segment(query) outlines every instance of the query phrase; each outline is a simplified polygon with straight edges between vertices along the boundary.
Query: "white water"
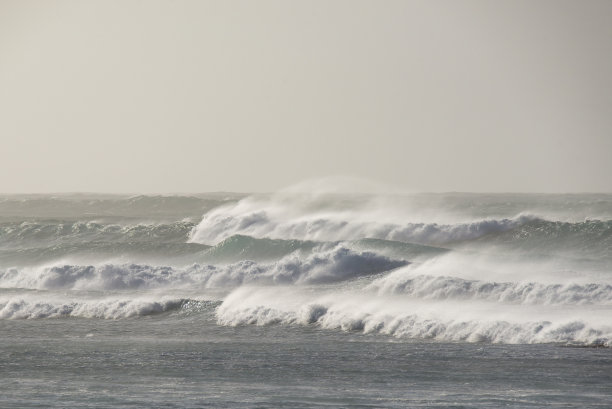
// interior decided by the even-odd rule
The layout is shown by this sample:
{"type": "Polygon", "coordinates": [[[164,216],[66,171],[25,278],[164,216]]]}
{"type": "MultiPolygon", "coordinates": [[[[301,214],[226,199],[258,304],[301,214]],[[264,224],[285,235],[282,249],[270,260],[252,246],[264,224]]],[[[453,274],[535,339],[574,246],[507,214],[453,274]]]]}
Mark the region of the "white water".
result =
{"type": "MultiPolygon", "coordinates": [[[[596,216],[610,213],[611,198],[595,196],[462,195],[340,194],[334,186],[308,184],[270,195],[215,199],[218,206],[206,211],[198,224],[187,220],[188,213],[177,210],[209,206],[204,198],[137,198],[80,202],[70,205],[83,212],[74,220],[20,217],[17,205],[9,200],[12,219],[0,226],[0,319],[74,317],[114,319],[180,313],[186,302],[218,302],[217,321],[220,325],[257,324],[307,325],[328,329],[385,334],[400,338],[430,338],[446,341],[485,341],[497,343],[538,343],[555,342],[588,345],[611,345],[612,279],[609,262],[612,255],[612,224],[604,219],[568,222],[586,214],[596,216]],[[135,218],[133,213],[145,204],[151,205],[160,216],[135,218]],[[100,213],[86,216],[92,208],[100,213]]],[[[36,199],[31,206],[42,214],[62,208],[52,199],[36,199]]]]}
{"type": "Polygon", "coordinates": [[[383,294],[366,291],[321,291],[310,288],[267,288],[243,287],[230,294],[218,310],[218,322],[224,325],[254,324],[258,325],[281,324],[319,325],[324,328],[351,331],[376,332],[400,337],[415,338],[428,338],[444,341],[457,341],[505,343],[525,343],[562,342],[611,345],[612,333],[609,317],[612,312],[612,306],[592,305],[588,306],[564,305],[532,305],[491,302],[485,300],[471,299],[468,304],[462,300],[447,299],[439,300],[413,298],[395,294],[383,294]]]}
{"type": "Polygon", "coordinates": [[[81,196],[0,198],[0,394],[0,407],[88,407],[450,407],[610,407],[610,348],[568,348],[564,346],[612,347],[612,221],[612,198],[608,195],[406,195],[402,193],[339,194],[335,186],[309,184],[274,195],[204,195],[197,197],[109,197],[81,196]]]}

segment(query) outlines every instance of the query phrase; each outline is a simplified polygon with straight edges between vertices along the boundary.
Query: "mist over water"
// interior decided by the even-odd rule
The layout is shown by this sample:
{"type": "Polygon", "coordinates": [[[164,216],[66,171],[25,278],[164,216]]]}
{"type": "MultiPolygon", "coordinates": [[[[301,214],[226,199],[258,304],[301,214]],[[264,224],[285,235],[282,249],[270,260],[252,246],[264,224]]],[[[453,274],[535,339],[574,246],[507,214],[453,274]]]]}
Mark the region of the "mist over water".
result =
{"type": "MultiPolygon", "coordinates": [[[[143,340],[158,322],[173,328],[175,336],[187,343],[195,325],[201,341],[225,332],[268,339],[268,332],[290,338],[314,330],[325,342],[350,342],[356,336],[397,345],[424,343],[441,348],[448,343],[458,343],[468,350],[479,345],[504,345],[509,349],[527,345],[599,347],[612,347],[612,195],[428,194],[364,190],[360,193],[342,192],[325,185],[305,184],[273,194],[216,194],[193,196],[7,196],[0,198],[0,327],[17,338],[28,327],[59,334],[76,320],[91,330],[83,340],[97,337],[95,328],[111,328],[126,319],[143,340]]],[[[391,365],[388,376],[398,376],[391,365]]]]}
{"type": "Polygon", "coordinates": [[[3,197],[4,220],[0,225],[0,284],[4,290],[0,302],[0,317],[9,319],[66,316],[122,317],[116,310],[116,298],[126,300],[127,315],[148,315],[167,310],[143,305],[141,313],[131,300],[133,290],[153,301],[167,290],[181,296],[172,301],[187,299],[220,301],[219,324],[257,323],[305,324],[337,329],[356,328],[365,332],[379,332],[401,337],[509,343],[554,342],[609,346],[612,338],[612,275],[609,269],[612,252],[612,198],[608,195],[485,195],[465,194],[339,193],[331,186],[319,182],[299,185],[274,194],[185,197],[3,197]],[[209,289],[219,289],[225,296],[213,299],[206,294],[209,289]],[[84,305],[94,302],[96,313],[69,305],[84,305]],[[416,330],[420,321],[429,323],[426,329],[416,330]],[[298,318],[311,309],[315,315],[298,318]],[[109,313],[103,312],[108,299],[109,313]]]}

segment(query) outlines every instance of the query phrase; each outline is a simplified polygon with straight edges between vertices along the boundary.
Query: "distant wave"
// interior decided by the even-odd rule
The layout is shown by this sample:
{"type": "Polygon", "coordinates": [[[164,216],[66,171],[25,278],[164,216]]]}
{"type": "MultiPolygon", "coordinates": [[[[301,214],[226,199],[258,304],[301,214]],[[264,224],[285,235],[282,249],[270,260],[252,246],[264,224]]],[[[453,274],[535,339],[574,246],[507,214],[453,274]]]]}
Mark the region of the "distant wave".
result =
{"type": "Polygon", "coordinates": [[[40,248],[20,248],[0,249],[0,263],[11,266],[32,265],[37,265],[45,263],[54,263],[68,259],[72,263],[79,262],[94,263],[111,259],[128,259],[134,262],[157,262],[168,263],[179,258],[198,259],[197,255],[210,247],[194,243],[152,242],[122,242],[95,242],[73,243],[62,243],[40,248]]]}
{"type": "Polygon", "coordinates": [[[50,221],[35,221],[10,222],[0,224],[0,248],[10,248],[33,247],[38,248],[61,244],[83,244],[89,242],[150,242],[157,241],[167,243],[181,243],[187,240],[190,232],[195,225],[193,223],[180,221],[171,223],[143,223],[122,225],[118,224],[108,224],[89,221],[50,221]]]}
{"type": "Polygon", "coordinates": [[[188,196],[180,196],[176,195],[164,196],[160,195],[148,196],[141,195],[137,196],[77,193],[75,194],[41,195],[36,194],[14,195],[0,195],[0,216],[11,218],[34,218],[82,220],[96,218],[134,218],[139,219],[152,217],[173,220],[181,219],[185,217],[199,217],[204,212],[222,204],[238,200],[244,196],[243,194],[229,193],[210,193],[202,195],[188,196]]]}
{"type": "MultiPolygon", "coordinates": [[[[359,252],[372,252],[389,257],[407,260],[430,257],[446,253],[447,249],[410,243],[368,238],[346,241],[322,242],[307,240],[259,238],[241,235],[235,235],[227,238],[215,245],[201,252],[199,257],[208,262],[234,262],[242,260],[267,261],[279,259],[292,253],[296,253],[302,256],[309,254],[314,251],[320,251],[340,246],[359,252]]],[[[195,246],[200,244],[190,243],[195,246]]]]}
{"type": "Polygon", "coordinates": [[[343,195],[330,192],[323,195],[295,192],[268,195],[238,196],[211,195],[208,199],[154,197],[74,199],[50,198],[0,199],[0,245],[0,319],[29,319],[67,317],[117,319],[167,313],[205,312],[205,319],[215,319],[221,325],[313,325],[321,328],[450,341],[516,343],[556,342],[583,345],[612,345],[612,278],[609,271],[612,259],[612,220],[590,220],[590,214],[609,214],[610,196],[472,195],[457,194],[402,196],[343,195]],[[29,213],[65,216],[41,219],[29,213]],[[209,304],[199,299],[208,297],[217,300],[209,304]],[[204,217],[197,224],[193,212],[204,217]],[[95,213],[108,216],[93,219],[95,213]],[[582,199],[589,205],[582,210],[582,199]]]}
{"type": "Polygon", "coordinates": [[[265,196],[253,196],[210,210],[190,234],[190,242],[212,245],[237,235],[259,238],[311,241],[353,241],[369,238],[425,245],[448,247],[473,246],[480,247],[495,245],[532,252],[554,254],[568,250],[585,257],[609,257],[612,252],[612,219],[589,219],[575,220],[576,209],[595,207],[598,212],[605,216],[610,202],[601,198],[589,198],[583,203],[575,197],[557,197],[509,195],[503,196],[448,195],[403,197],[362,195],[300,194],[294,192],[265,196]],[[472,201],[480,199],[491,202],[489,207],[472,201]],[[553,220],[556,217],[564,217],[566,221],[553,220]],[[530,206],[537,210],[535,214],[530,211],[530,206]],[[547,212],[546,203],[552,211],[547,212]]]}
{"type": "Polygon", "coordinates": [[[308,215],[284,220],[276,219],[265,211],[249,212],[242,214],[237,213],[234,208],[220,208],[207,213],[192,233],[191,242],[207,244],[214,243],[236,234],[281,239],[318,240],[351,240],[369,237],[388,240],[436,245],[478,238],[488,234],[508,231],[538,218],[528,215],[520,215],[514,218],[497,220],[493,219],[465,223],[449,224],[425,223],[409,223],[397,224],[385,222],[357,220],[337,217],[327,218],[323,215],[308,215]]]}

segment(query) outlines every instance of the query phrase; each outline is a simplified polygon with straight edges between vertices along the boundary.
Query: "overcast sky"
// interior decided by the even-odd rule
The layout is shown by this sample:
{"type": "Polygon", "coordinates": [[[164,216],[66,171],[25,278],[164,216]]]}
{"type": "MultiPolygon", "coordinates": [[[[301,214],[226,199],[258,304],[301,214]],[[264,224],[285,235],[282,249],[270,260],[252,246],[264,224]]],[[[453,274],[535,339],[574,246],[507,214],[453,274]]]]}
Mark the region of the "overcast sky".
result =
{"type": "Polygon", "coordinates": [[[612,1],[225,1],[0,1],[0,192],[136,192],[271,191],[304,179],[335,175],[363,177],[415,191],[484,191],[557,192],[612,191],[612,1]]]}

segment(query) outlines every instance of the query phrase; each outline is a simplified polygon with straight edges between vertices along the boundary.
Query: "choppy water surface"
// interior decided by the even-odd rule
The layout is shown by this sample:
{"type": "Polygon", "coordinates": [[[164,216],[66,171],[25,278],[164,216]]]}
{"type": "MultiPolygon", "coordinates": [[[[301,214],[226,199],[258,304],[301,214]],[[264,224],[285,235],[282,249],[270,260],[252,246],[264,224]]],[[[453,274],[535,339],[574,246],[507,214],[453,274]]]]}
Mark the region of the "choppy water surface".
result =
{"type": "Polygon", "coordinates": [[[415,194],[411,195],[356,195],[286,191],[269,195],[208,194],[190,197],[71,195],[0,196],[0,339],[0,407],[309,407],[313,406],[414,407],[612,407],[612,195],[415,194]]]}

